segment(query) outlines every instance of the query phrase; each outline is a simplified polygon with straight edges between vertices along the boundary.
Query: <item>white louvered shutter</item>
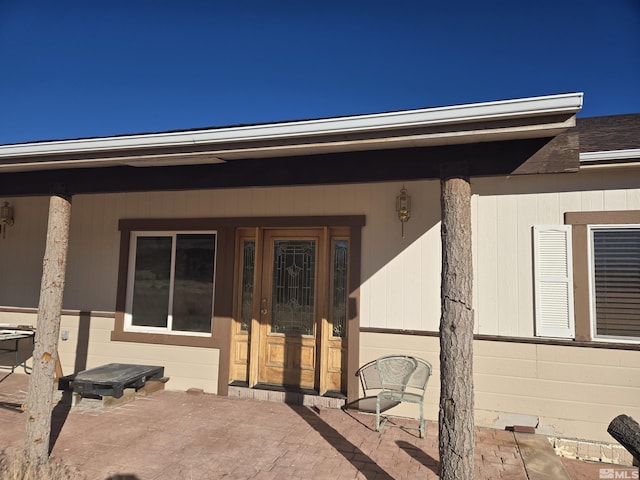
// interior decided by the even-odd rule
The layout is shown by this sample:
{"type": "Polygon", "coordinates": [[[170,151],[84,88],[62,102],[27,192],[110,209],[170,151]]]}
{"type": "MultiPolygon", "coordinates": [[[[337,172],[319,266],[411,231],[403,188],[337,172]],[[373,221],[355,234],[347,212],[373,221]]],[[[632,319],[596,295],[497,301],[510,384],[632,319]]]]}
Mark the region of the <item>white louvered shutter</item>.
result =
{"type": "Polygon", "coordinates": [[[556,226],[534,226],[534,263],[536,336],[567,338],[574,338],[573,285],[572,251],[571,246],[571,225],[558,225],[556,226]]]}

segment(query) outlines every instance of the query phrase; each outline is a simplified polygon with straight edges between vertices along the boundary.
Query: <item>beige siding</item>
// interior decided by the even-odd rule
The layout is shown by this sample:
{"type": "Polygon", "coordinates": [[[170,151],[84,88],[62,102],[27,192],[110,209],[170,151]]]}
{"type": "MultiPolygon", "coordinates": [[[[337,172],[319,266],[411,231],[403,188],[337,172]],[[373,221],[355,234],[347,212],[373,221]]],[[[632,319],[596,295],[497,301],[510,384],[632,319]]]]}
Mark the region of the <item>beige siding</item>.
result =
{"type": "MultiPolygon", "coordinates": [[[[64,306],[70,310],[105,312],[111,316],[93,316],[84,362],[78,356],[79,317],[66,314],[62,327],[70,332],[70,340],[59,344],[65,374],[82,364],[88,367],[114,362],[158,363],[165,366],[173,390],[194,387],[216,392],[219,360],[217,350],[140,344],[110,341],[115,303],[119,247],[118,219],[127,218],[341,215],[366,215],[366,225],[363,229],[360,310],[361,326],[401,330],[438,331],[440,311],[440,186],[438,181],[412,181],[405,184],[412,198],[411,220],[406,224],[404,239],[395,210],[395,198],[403,184],[396,182],[370,184],[230,189],[207,191],[78,195],[73,198],[70,248],[64,306]]],[[[475,331],[481,334],[532,337],[534,329],[532,252],[532,225],[562,223],[565,211],[640,209],[640,190],[635,172],[590,173],[502,178],[472,179],[472,200],[475,331]]],[[[475,366],[478,420],[490,425],[501,412],[535,415],[562,435],[606,439],[606,423],[622,410],[638,417],[638,352],[483,342],[476,342],[475,366]]],[[[0,242],[0,307],[37,307],[49,199],[43,198],[7,198],[14,205],[16,222],[0,242]]],[[[411,352],[432,361],[435,370],[427,411],[432,419],[437,415],[438,338],[363,333],[361,357],[362,363],[384,353],[411,352]]],[[[35,320],[35,314],[0,312],[0,323],[28,323],[35,320]]]]}
{"type": "MultiPolygon", "coordinates": [[[[48,212],[48,198],[44,197],[36,198],[2,198],[3,201],[10,201],[14,209],[14,225],[6,228],[6,238],[0,238],[0,306],[5,305],[15,307],[33,307],[37,305],[46,235],[48,212]]],[[[6,321],[0,315],[0,323],[6,321]]]]}
{"type": "Polygon", "coordinates": [[[498,302],[498,274],[497,265],[498,250],[501,245],[497,235],[497,197],[482,197],[476,196],[475,199],[478,203],[477,210],[477,218],[482,218],[481,222],[473,221],[472,231],[477,232],[474,237],[478,239],[473,245],[473,256],[476,260],[474,271],[483,271],[483,282],[474,282],[476,293],[474,300],[475,312],[482,312],[482,316],[476,314],[477,331],[499,331],[498,302]],[[485,258],[495,259],[492,263],[484,262],[485,258]]]}
{"type": "Polygon", "coordinates": [[[98,195],[94,196],[77,196],[72,199],[71,225],[66,284],[64,302],[65,308],[87,311],[113,311],[117,284],[117,273],[119,248],[118,221],[122,214],[122,204],[116,195],[98,195]]]}
{"type": "Polygon", "coordinates": [[[166,388],[177,390],[185,390],[192,387],[215,393],[217,389],[218,357],[218,350],[213,349],[195,348],[123,342],[110,342],[110,335],[113,328],[113,318],[92,317],[86,360],[77,357],[78,349],[78,316],[64,316],[60,327],[69,332],[69,340],[59,342],[59,352],[64,373],[91,368],[110,363],[127,363],[164,366],[166,376],[171,378],[166,388]]]}
{"type": "MultiPolygon", "coordinates": [[[[227,216],[326,215],[365,214],[367,221],[362,240],[361,326],[366,327],[436,331],[439,323],[440,220],[439,181],[416,181],[405,183],[413,201],[412,216],[406,227],[406,236],[402,239],[395,209],[395,198],[403,184],[398,182],[351,185],[230,189],[210,191],[134,193],[74,196],[73,201],[65,308],[86,311],[114,311],[119,242],[118,219],[139,218],[227,216]]],[[[640,209],[640,190],[630,172],[613,173],[606,176],[601,173],[472,179],[473,196],[474,302],[477,333],[533,337],[532,225],[562,223],[564,212],[606,209],[640,209]]],[[[15,207],[16,224],[8,229],[0,251],[0,264],[9,275],[0,275],[0,306],[36,308],[47,219],[48,198],[9,198],[15,207]]]]}
{"type": "MultiPolygon", "coordinates": [[[[606,431],[609,422],[621,412],[636,418],[640,415],[640,364],[637,360],[638,352],[631,351],[487,341],[474,341],[474,375],[476,422],[479,426],[498,427],[501,420],[517,414],[538,418],[543,431],[562,437],[586,439],[607,442],[613,441],[606,431]]],[[[427,391],[425,413],[430,420],[437,420],[439,397],[439,338],[388,334],[363,333],[361,339],[361,365],[383,355],[401,352],[419,356],[432,363],[435,370],[427,391]]],[[[401,415],[407,411],[395,411],[401,415]]]]}
{"type": "Polygon", "coordinates": [[[624,210],[640,209],[640,191],[637,180],[637,172],[590,172],[577,174],[529,176],[525,177],[473,179],[473,196],[474,305],[476,317],[476,332],[481,334],[529,337],[534,335],[532,236],[531,232],[534,225],[564,224],[564,213],[571,211],[624,210]]]}
{"type": "Polygon", "coordinates": [[[516,336],[532,336],[534,331],[533,320],[534,303],[533,272],[527,273],[526,266],[533,263],[532,250],[532,226],[538,224],[538,218],[537,209],[533,208],[535,195],[531,194],[517,196],[517,231],[518,253],[514,264],[517,270],[514,274],[518,287],[517,296],[512,300],[516,302],[516,312],[511,320],[517,329],[516,336]]]}
{"type": "Polygon", "coordinates": [[[440,300],[439,295],[440,275],[439,182],[414,182],[405,184],[412,198],[412,217],[405,227],[405,237],[401,237],[401,226],[395,211],[395,197],[399,192],[399,184],[387,184],[385,190],[379,190],[379,185],[372,186],[371,201],[367,209],[367,226],[363,232],[363,283],[361,291],[361,325],[367,327],[426,330],[438,329],[440,300]]]}
{"type": "MultiPolygon", "coordinates": [[[[119,246],[118,220],[122,218],[169,218],[194,217],[344,215],[363,214],[367,220],[362,239],[362,279],[361,316],[363,326],[424,330],[437,330],[439,318],[440,237],[439,232],[439,182],[407,182],[406,186],[413,199],[412,218],[406,226],[406,237],[402,238],[400,224],[395,211],[395,198],[403,184],[395,183],[279,188],[251,188],[231,190],[80,195],[73,196],[70,243],[64,303],[64,309],[88,312],[113,312],[115,308],[119,246]]],[[[91,317],[91,332],[84,362],[76,359],[78,318],[64,316],[62,327],[70,332],[70,340],[59,343],[65,373],[113,362],[158,363],[166,367],[168,376],[172,377],[170,388],[198,387],[215,392],[217,387],[218,351],[109,341],[113,318],[91,317]]],[[[0,307],[37,307],[48,210],[48,198],[11,198],[16,214],[16,225],[10,228],[0,250],[0,262],[11,275],[0,275],[0,307]]],[[[7,312],[1,312],[0,323],[26,323],[7,312]]]]}
{"type": "MultiPolygon", "coordinates": [[[[186,390],[190,388],[198,388],[213,393],[217,393],[217,384],[219,360],[219,350],[214,349],[120,342],[111,342],[110,338],[114,323],[114,317],[108,314],[82,315],[66,313],[61,316],[61,331],[68,335],[68,340],[59,340],[58,351],[63,373],[67,375],[111,363],[125,363],[163,366],[165,376],[170,378],[165,388],[175,390],[186,390]]],[[[37,315],[34,311],[21,313],[15,312],[4,312],[0,314],[3,322],[24,325],[35,325],[37,315]]],[[[7,364],[2,362],[0,357],[0,365],[7,364]]]]}

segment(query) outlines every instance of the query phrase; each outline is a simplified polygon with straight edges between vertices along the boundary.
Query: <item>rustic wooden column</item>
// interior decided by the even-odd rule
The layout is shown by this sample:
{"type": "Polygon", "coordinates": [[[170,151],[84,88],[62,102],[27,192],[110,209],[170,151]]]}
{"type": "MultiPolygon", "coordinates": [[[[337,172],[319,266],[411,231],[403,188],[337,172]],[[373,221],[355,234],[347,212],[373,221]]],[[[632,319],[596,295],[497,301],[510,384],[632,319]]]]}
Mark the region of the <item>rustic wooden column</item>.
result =
{"type": "Polygon", "coordinates": [[[58,356],[57,348],[58,342],[67,257],[71,206],[70,198],[55,194],[50,200],[47,234],[43,265],[33,359],[33,370],[29,380],[26,409],[26,428],[24,454],[24,465],[40,465],[48,462],[55,374],[55,367],[58,356]]]}
{"type": "Polygon", "coordinates": [[[446,480],[463,480],[472,479],[474,474],[474,400],[472,366],[473,334],[472,285],[471,212],[471,192],[466,162],[441,163],[441,209],[442,269],[441,292],[440,351],[441,387],[439,413],[439,436],[440,478],[446,480]]]}

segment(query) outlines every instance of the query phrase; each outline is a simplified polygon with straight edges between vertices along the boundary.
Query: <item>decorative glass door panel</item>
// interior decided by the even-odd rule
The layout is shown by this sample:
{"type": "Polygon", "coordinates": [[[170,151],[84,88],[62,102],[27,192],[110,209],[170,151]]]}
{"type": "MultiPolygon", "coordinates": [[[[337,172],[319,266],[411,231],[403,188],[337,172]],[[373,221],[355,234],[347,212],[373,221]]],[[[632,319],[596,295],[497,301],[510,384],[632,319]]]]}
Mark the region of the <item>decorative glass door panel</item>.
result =
{"type": "Polygon", "coordinates": [[[315,278],[316,240],[274,240],[274,260],[273,264],[271,332],[289,335],[314,335],[315,297],[315,278]]]}

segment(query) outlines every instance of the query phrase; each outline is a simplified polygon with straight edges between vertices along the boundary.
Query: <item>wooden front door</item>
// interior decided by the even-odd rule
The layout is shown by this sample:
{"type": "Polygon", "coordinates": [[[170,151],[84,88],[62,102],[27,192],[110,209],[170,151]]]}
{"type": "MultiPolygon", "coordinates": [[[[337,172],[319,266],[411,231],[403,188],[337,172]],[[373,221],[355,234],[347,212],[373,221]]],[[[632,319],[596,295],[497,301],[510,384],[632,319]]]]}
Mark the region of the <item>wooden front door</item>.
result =
{"type": "Polygon", "coordinates": [[[322,231],[306,230],[302,231],[265,231],[260,307],[260,337],[258,383],[293,386],[313,389],[316,383],[317,353],[317,340],[319,309],[319,299],[322,295],[318,280],[319,274],[319,255],[322,250],[322,231]]]}
{"type": "Polygon", "coordinates": [[[320,393],[346,391],[345,366],[346,356],[347,280],[348,276],[349,240],[348,229],[337,227],[319,227],[321,228],[279,229],[272,228],[238,229],[234,314],[231,355],[230,381],[250,386],[263,385],[291,386],[314,390],[320,393]]]}

